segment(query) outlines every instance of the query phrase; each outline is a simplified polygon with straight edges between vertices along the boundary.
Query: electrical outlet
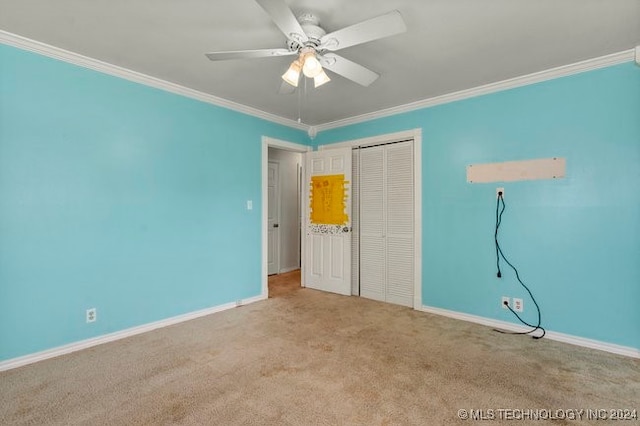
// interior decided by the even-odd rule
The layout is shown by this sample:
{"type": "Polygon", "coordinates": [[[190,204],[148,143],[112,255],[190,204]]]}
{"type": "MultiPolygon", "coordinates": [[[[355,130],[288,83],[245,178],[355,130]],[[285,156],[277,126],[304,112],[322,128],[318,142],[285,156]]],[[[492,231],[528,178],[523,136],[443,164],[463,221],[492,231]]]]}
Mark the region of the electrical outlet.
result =
{"type": "Polygon", "coordinates": [[[497,188],[496,189],[496,198],[499,198],[500,193],[502,194],[502,198],[505,198],[505,192],[504,188],[500,187],[499,187],[497,188]]]}
{"type": "Polygon", "coordinates": [[[247,200],[246,205],[247,210],[252,210],[253,208],[253,204],[252,200],[247,200]]]}
{"type": "Polygon", "coordinates": [[[503,296],[502,295],[501,301],[501,305],[503,308],[504,309],[508,309],[507,306],[511,304],[510,299],[509,297],[503,296]]]}
{"type": "Polygon", "coordinates": [[[514,298],[513,301],[513,307],[515,311],[519,312],[523,312],[524,308],[523,304],[523,300],[518,298],[514,298]]]}
{"type": "Polygon", "coordinates": [[[86,310],[86,322],[89,323],[95,322],[97,319],[97,309],[95,308],[91,308],[86,310]]]}

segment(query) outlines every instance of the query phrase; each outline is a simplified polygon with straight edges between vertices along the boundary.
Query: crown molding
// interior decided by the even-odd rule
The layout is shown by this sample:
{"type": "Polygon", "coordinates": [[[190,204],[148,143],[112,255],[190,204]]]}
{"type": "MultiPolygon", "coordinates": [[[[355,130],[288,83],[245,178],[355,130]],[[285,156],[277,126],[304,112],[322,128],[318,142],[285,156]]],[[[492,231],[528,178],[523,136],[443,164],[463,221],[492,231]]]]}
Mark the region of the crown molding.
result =
{"type": "Polygon", "coordinates": [[[125,68],[40,42],[8,32],[0,30],[0,43],[4,44],[66,62],[75,65],[131,81],[179,95],[232,110],[292,128],[308,131],[310,126],[251,107],[208,94],[170,82],[125,68]]]}
{"type": "Polygon", "coordinates": [[[635,48],[554,68],[472,88],[381,110],[344,119],[315,126],[315,131],[319,132],[408,112],[424,108],[430,107],[515,88],[567,76],[633,61],[639,54],[640,46],[635,48]]]}
{"type": "Polygon", "coordinates": [[[289,127],[305,131],[312,140],[319,132],[408,112],[528,85],[636,60],[640,66],[640,46],[635,48],[522,76],[414,102],[323,124],[312,126],[218,97],[157,78],[69,51],[8,32],[0,30],[0,43],[12,46],[83,67],[176,94],[225,108],[289,127]]]}

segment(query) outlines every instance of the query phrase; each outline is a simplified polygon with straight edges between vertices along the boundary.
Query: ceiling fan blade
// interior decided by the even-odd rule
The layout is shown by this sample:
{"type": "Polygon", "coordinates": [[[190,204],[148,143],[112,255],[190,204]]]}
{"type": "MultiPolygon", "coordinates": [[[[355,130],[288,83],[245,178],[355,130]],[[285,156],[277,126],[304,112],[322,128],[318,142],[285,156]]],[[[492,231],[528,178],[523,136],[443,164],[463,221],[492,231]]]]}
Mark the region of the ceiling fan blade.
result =
{"type": "Polygon", "coordinates": [[[334,51],[356,45],[397,34],[407,31],[406,25],[399,11],[395,10],[386,14],[355,24],[325,35],[320,40],[320,49],[324,49],[334,51]]]}
{"type": "Polygon", "coordinates": [[[372,84],[380,75],[358,64],[338,55],[332,53],[328,53],[320,57],[320,62],[323,67],[346,78],[366,87],[372,84]]]}
{"type": "Polygon", "coordinates": [[[304,44],[308,39],[308,38],[292,11],[283,0],[256,0],[257,3],[267,12],[278,27],[285,35],[288,39],[292,39],[300,44],[304,44]]]}
{"type": "Polygon", "coordinates": [[[254,58],[273,57],[284,56],[297,54],[297,52],[282,48],[275,49],[262,49],[252,50],[230,51],[213,52],[204,54],[212,61],[236,59],[245,59],[254,58]]]}

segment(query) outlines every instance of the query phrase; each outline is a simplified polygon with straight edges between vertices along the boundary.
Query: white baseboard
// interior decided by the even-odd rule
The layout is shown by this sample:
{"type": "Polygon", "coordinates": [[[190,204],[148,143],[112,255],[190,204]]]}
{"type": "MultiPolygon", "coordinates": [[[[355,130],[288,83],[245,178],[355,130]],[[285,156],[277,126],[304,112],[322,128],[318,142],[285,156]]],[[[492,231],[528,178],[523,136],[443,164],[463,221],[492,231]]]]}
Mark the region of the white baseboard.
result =
{"type": "Polygon", "coordinates": [[[260,295],[245,299],[243,299],[238,303],[236,303],[236,306],[242,306],[257,302],[268,298],[268,295],[266,295],[260,294],[260,295]]]}
{"type": "MultiPolygon", "coordinates": [[[[545,336],[548,339],[580,346],[604,351],[634,358],[640,358],[640,349],[574,336],[547,330],[545,336]]],[[[425,312],[465,321],[510,331],[522,332],[530,329],[517,324],[464,313],[433,307],[423,305],[420,310],[425,312]]]]}
{"type": "Polygon", "coordinates": [[[300,266],[295,266],[291,267],[281,268],[279,272],[277,273],[281,274],[291,272],[300,269],[300,266]]]}
{"type": "MultiPolygon", "coordinates": [[[[88,339],[62,346],[0,362],[0,372],[12,369],[92,347],[176,324],[266,299],[266,295],[259,295],[254,297],[220,305],[154,322],[93,338],[88,339]]],[[[640,358],[640,349],[613,344],[551,331],[547,331],[545,337],[556,341],[604,351],[634,358],[640,358]]],[[[526,327],[507,322],[439,308],[424,306],[420,307],[421,311],[456,319],[511,331],[527,331],[526,327]]]]}
{"type": "Polygon", "coordinates": [[[0,362],[0,372],[16,368],[37,362],[67,354],[102,344],[133,336],[198,318],[237,307],[245,305],[266,299],[265,295],[260,295],[254,297],[220,305],[176,316],[162,320],[88,339],[57,347],[39,352],[15,358],[0,362]]]}

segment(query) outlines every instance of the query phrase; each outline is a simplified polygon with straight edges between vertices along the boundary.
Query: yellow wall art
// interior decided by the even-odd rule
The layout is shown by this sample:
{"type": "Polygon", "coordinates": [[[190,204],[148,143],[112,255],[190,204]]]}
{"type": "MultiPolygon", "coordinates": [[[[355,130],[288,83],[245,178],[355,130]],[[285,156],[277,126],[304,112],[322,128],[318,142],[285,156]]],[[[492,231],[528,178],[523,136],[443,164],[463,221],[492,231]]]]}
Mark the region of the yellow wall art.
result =
{"type": "Polygon", "coordinates": [[[310,206],[311,210],[310,217],[311,224],[347,225],[348,221],[348,216],[346,212],[346,199],[347,197],[346,186],[349,182],[345,181],[344,174],[339,174],[335,175],[311,176],[310,206]]]}

